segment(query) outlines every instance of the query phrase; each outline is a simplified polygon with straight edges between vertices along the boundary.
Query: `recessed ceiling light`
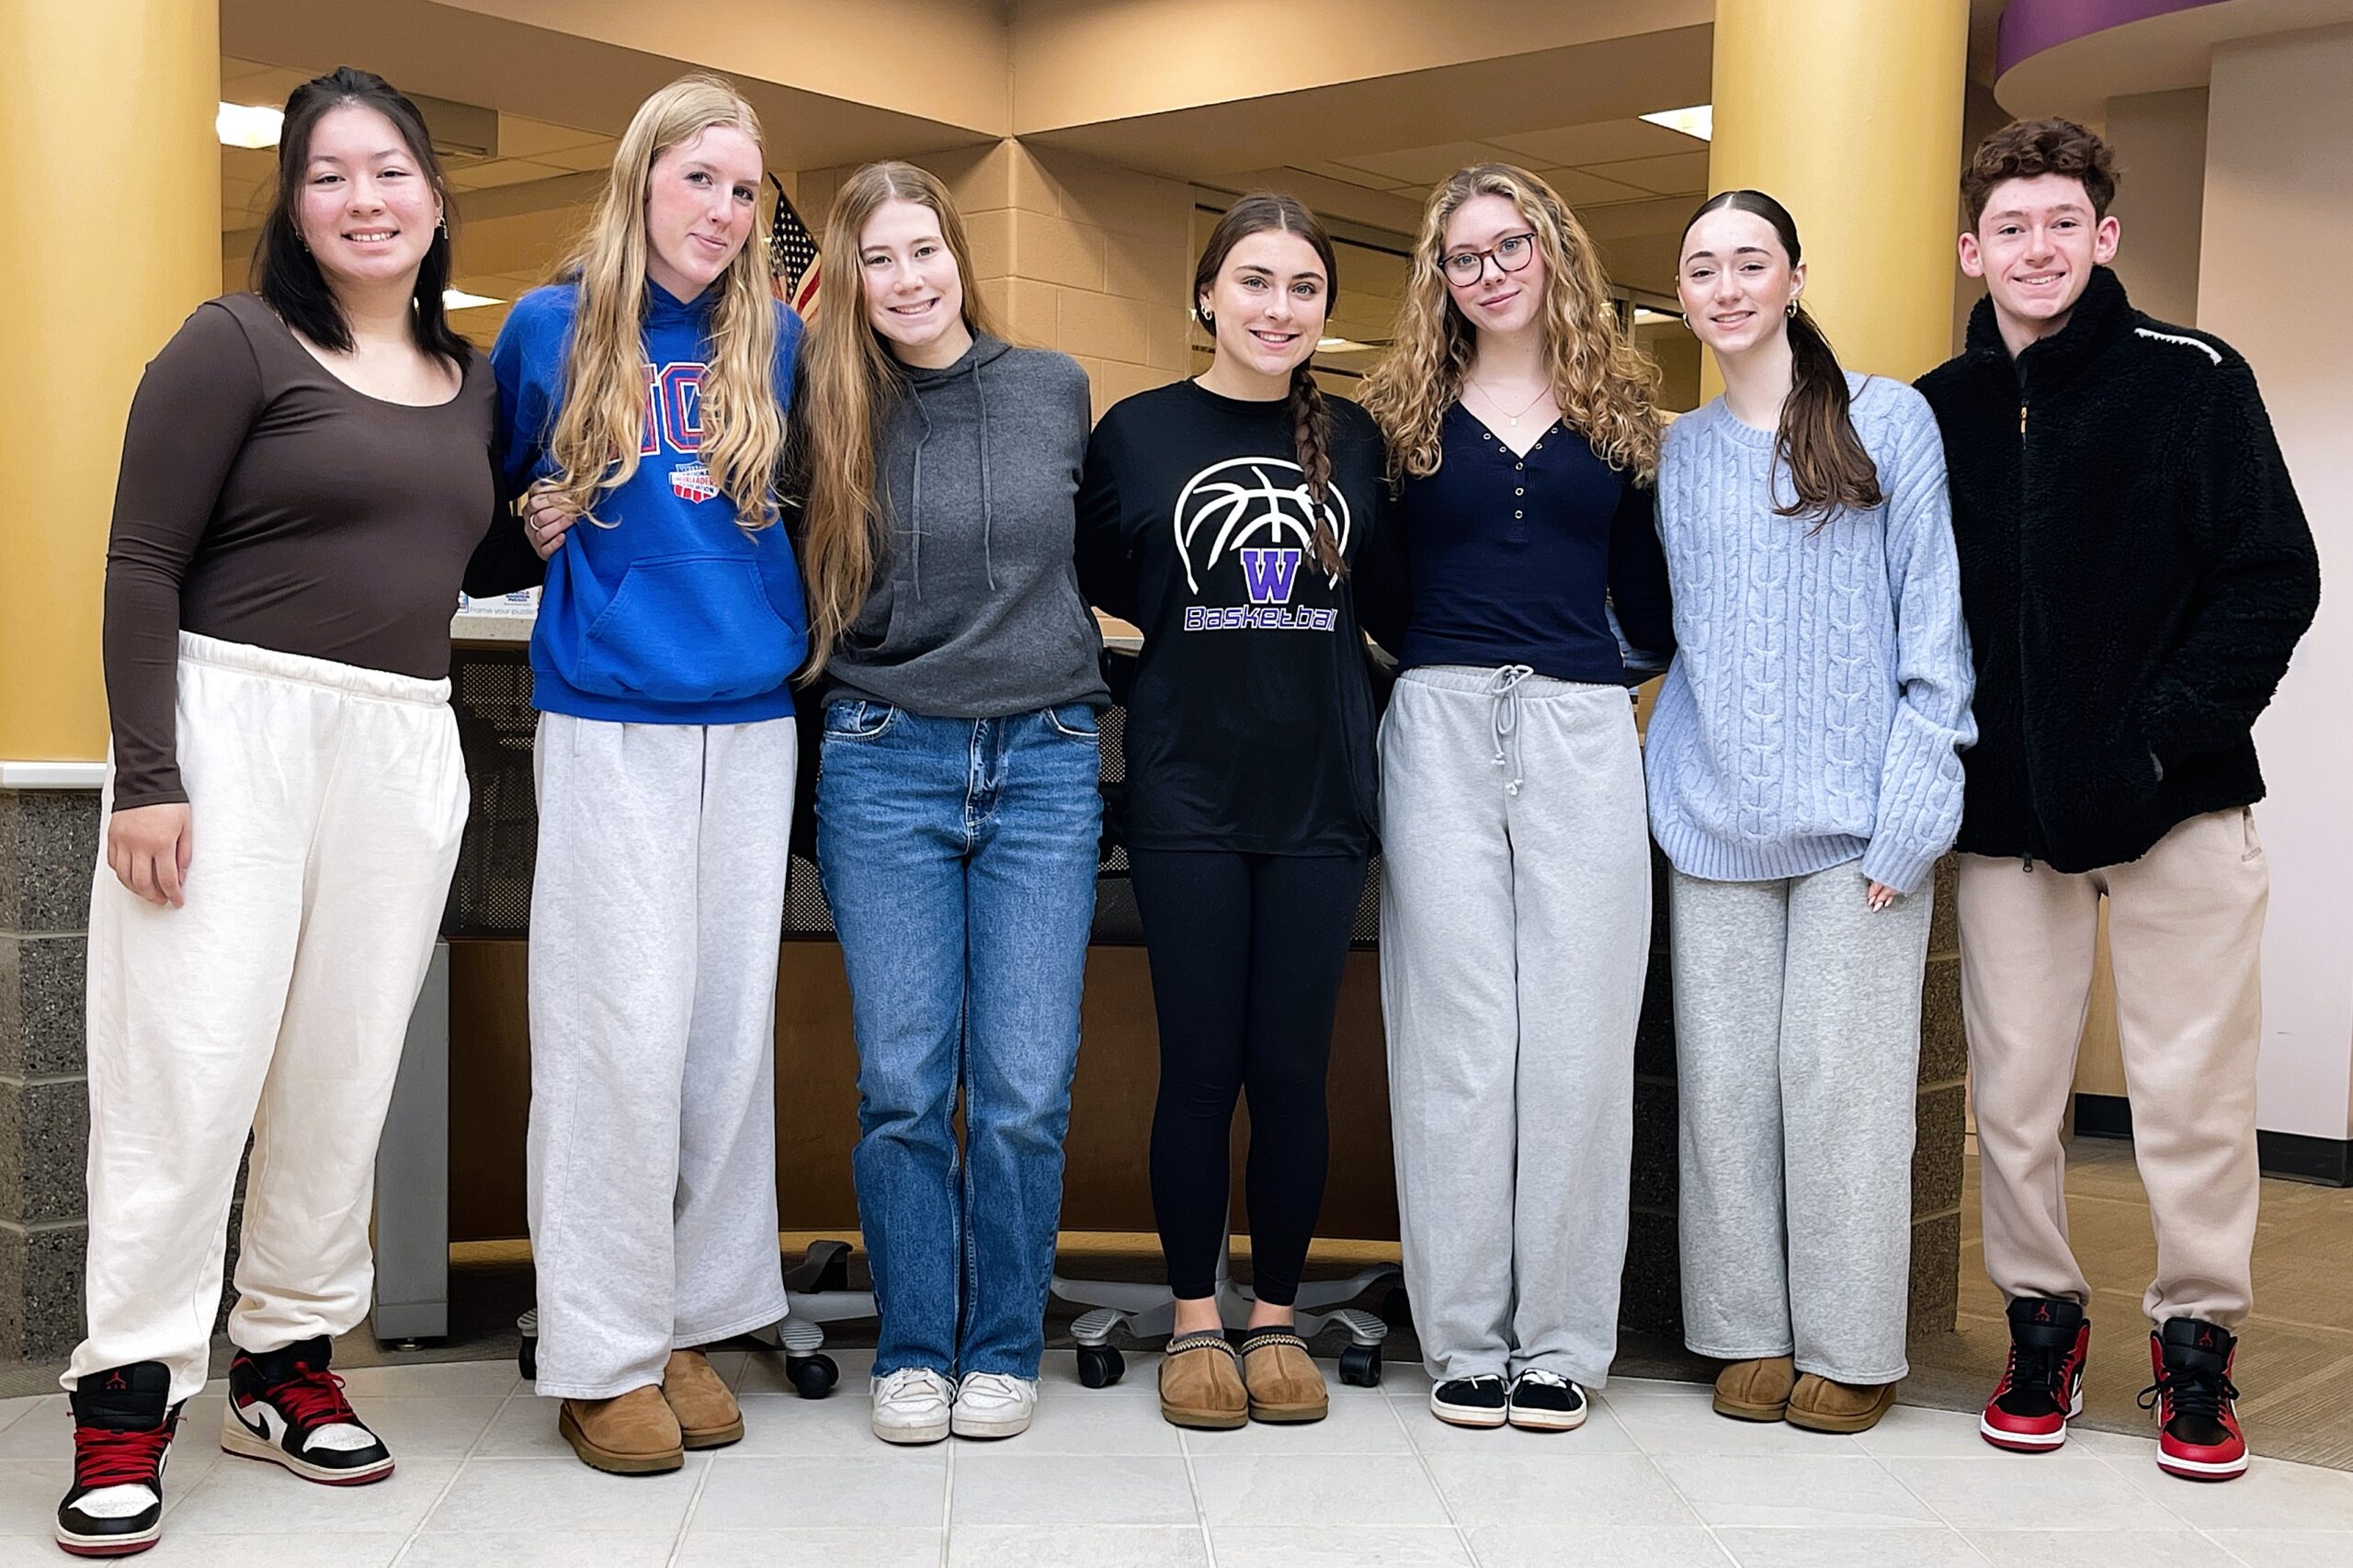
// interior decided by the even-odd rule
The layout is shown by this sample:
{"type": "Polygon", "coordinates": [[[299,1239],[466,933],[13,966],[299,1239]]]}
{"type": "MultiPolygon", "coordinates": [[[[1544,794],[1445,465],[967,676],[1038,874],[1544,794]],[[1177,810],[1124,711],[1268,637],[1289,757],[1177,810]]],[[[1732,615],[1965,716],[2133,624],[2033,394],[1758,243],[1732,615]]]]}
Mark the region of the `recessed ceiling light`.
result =
{"type": "Polygon", "coordinates": [[[458,311],[506,303],[502,299],[475,294],[455,288],[446,288],[442,298],[445,311],[458,311]]]}
{"type": "Polygon", "coordinates": [[[283,119],[283,109],[270,106],[248,106],[220,102],[217,106],[215,125],[217,141],[222,145],[254,149],[265,149],[278,145],[283,119]]]}
{"type": "Polygon", "coordinates": [[[1712,107],[1711,103],[1685,108],[1643,114],[1640,119],[1703,141],[1711,141],[1712,126],[1712,107]]]}

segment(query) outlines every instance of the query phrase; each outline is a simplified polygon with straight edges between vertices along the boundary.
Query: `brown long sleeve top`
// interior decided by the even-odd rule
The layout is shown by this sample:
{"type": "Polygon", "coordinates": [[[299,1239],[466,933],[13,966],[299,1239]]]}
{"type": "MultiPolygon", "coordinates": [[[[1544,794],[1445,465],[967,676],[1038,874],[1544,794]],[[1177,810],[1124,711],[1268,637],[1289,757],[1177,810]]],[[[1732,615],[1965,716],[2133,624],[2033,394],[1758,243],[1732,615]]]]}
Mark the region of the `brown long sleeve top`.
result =
{"type": "Polygon", "coordinates": [[[497,516],[492,460],[496,392],[486,357],[471,356],[457,396],[439,405],[415,406],[378,400],[343,382],[309,352],[264,301],[237,293],[201,305],[146,369],[130,412],[108,553],[102,649],[113,736],[116,809],[186,801],[176,757],[177,638],[180,631],[433,680],[449,673],[449,620],[470,561],[497,516]]]}

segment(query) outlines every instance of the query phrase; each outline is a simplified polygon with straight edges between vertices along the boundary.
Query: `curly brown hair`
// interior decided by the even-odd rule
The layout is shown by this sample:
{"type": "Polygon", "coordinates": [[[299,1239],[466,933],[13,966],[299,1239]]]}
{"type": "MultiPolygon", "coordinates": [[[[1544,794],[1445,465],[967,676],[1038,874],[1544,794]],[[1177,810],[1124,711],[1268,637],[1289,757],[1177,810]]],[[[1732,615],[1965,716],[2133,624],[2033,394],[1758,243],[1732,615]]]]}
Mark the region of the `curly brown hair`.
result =
{"type": "Polygon", "coordinates": [[[1980,142],[1963,173],[1961,188],[1971,231],[1977,229],[1994,187],[2006,181],[2055,175],[2075,178],[2081,183],[2097,218],[2104,218],[2116,192],[2118,177],[2112,151],[2101,138],[2075,121],[2056,118],[2015,120],[1980,142]]]}

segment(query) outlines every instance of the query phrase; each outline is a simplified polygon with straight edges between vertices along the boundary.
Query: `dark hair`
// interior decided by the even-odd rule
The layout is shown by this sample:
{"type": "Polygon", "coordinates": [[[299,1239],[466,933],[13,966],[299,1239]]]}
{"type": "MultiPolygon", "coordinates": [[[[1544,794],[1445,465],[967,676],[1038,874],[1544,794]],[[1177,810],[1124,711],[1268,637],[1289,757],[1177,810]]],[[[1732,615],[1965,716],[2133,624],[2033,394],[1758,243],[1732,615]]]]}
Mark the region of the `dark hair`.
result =
{"type": "MultiPolygon", "coordinates": [[[[1261,191],[1241,196],[1215,225],[1197,266],[1192,285],[1195,306],[1212,286],[1229,254],[1241,240],[1257,233],[1282,232],[1298,234],[1313,247],[1326,275],[1326,313],[1339,297],[1334,245],[1325,228],[1303,204],[1290,195],[1261,191]]],[[[1347,569],[1325,505],[1332,474],[1331,445],[1334,419],[1306,358],[1291,373],[1289,404],[1292,417],[1295,457],[1304,475],[1314,515],[1314,552],[1318,564],[1329,574],[1345,575],[1347,569]]],[[[1206,311],[1199,312],[1204,324],[1213,329],[1213,320],[1206,311]]]]}
{"type": "MultiPolygon", "coordinates": [[[[1844,372],[1827,339],[1801,302],[1793,301],[1786,326],[1793,360],[1793,382],[1779,416],[1773,455],[1788,464],[1796,497],[1790,505],[1774,506],[1775,515],[1792,517],[1818,517],[1822,527],[1841,508],[1870,509],[1884,500],[1875,464],[1855,430],[1850,418],[1850,395],[1844,372]]],[[[1756,215],[1771,224],[1794,267],[1802,258],[1793,217],[1779,200],[1760,191],[1744,188],[1724,192],[1701,204],[1686,225],[1683,235],[1706,213],[1725,209],[1756,215]]]]}
{"type": "Polygon", "coordinates": [[[462,367],[469,361],[472,348],[448,325],[443,296],[449,280],[451,243],[445,221],[455,207],[423,118],[413,103],[380,76],[347,66],[298,85],[286,103],[278,151],[277,183],[252,263],[252,288],[291,327],[329,351],[349,353],[355,345],[344,312],[298,230],[295,219],[313,131],[327,112],[348,104],[374,109],[391,121],[441,202],[445,223],[431,237],[418,270],[414,290],[413,340],[420,350],[462,367]]]}
{"type": "Polygon", "coordinates": [[[2097,135],[2077,123],[2063,119],[2017,119],[1980,142],[1964,170],[1961,187],[1970,230],[1977,229],[1994,187],[2006,181],[2056,174],[2080,182],[2097,219],[2105,217],[2116,193],[2118,176],[2111,149],[2097,135]]]}

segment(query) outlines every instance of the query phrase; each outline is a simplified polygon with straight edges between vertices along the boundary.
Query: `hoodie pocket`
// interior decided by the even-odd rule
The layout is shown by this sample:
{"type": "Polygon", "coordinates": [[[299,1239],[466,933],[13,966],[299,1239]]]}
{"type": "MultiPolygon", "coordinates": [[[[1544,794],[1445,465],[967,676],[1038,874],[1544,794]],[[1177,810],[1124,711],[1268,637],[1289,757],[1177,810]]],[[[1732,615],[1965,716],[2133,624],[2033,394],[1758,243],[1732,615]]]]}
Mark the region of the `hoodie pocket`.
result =
{"type": "Polygon", "coordinates": [[[587,630],[571,679],[580,689],[602,695],[682,703],[745,699],[782,687],[801,656],[801,641],[769,601],[755,562],[739,556],[694,555],[645,560],[631,564],[610,602],[587,630]]]}

